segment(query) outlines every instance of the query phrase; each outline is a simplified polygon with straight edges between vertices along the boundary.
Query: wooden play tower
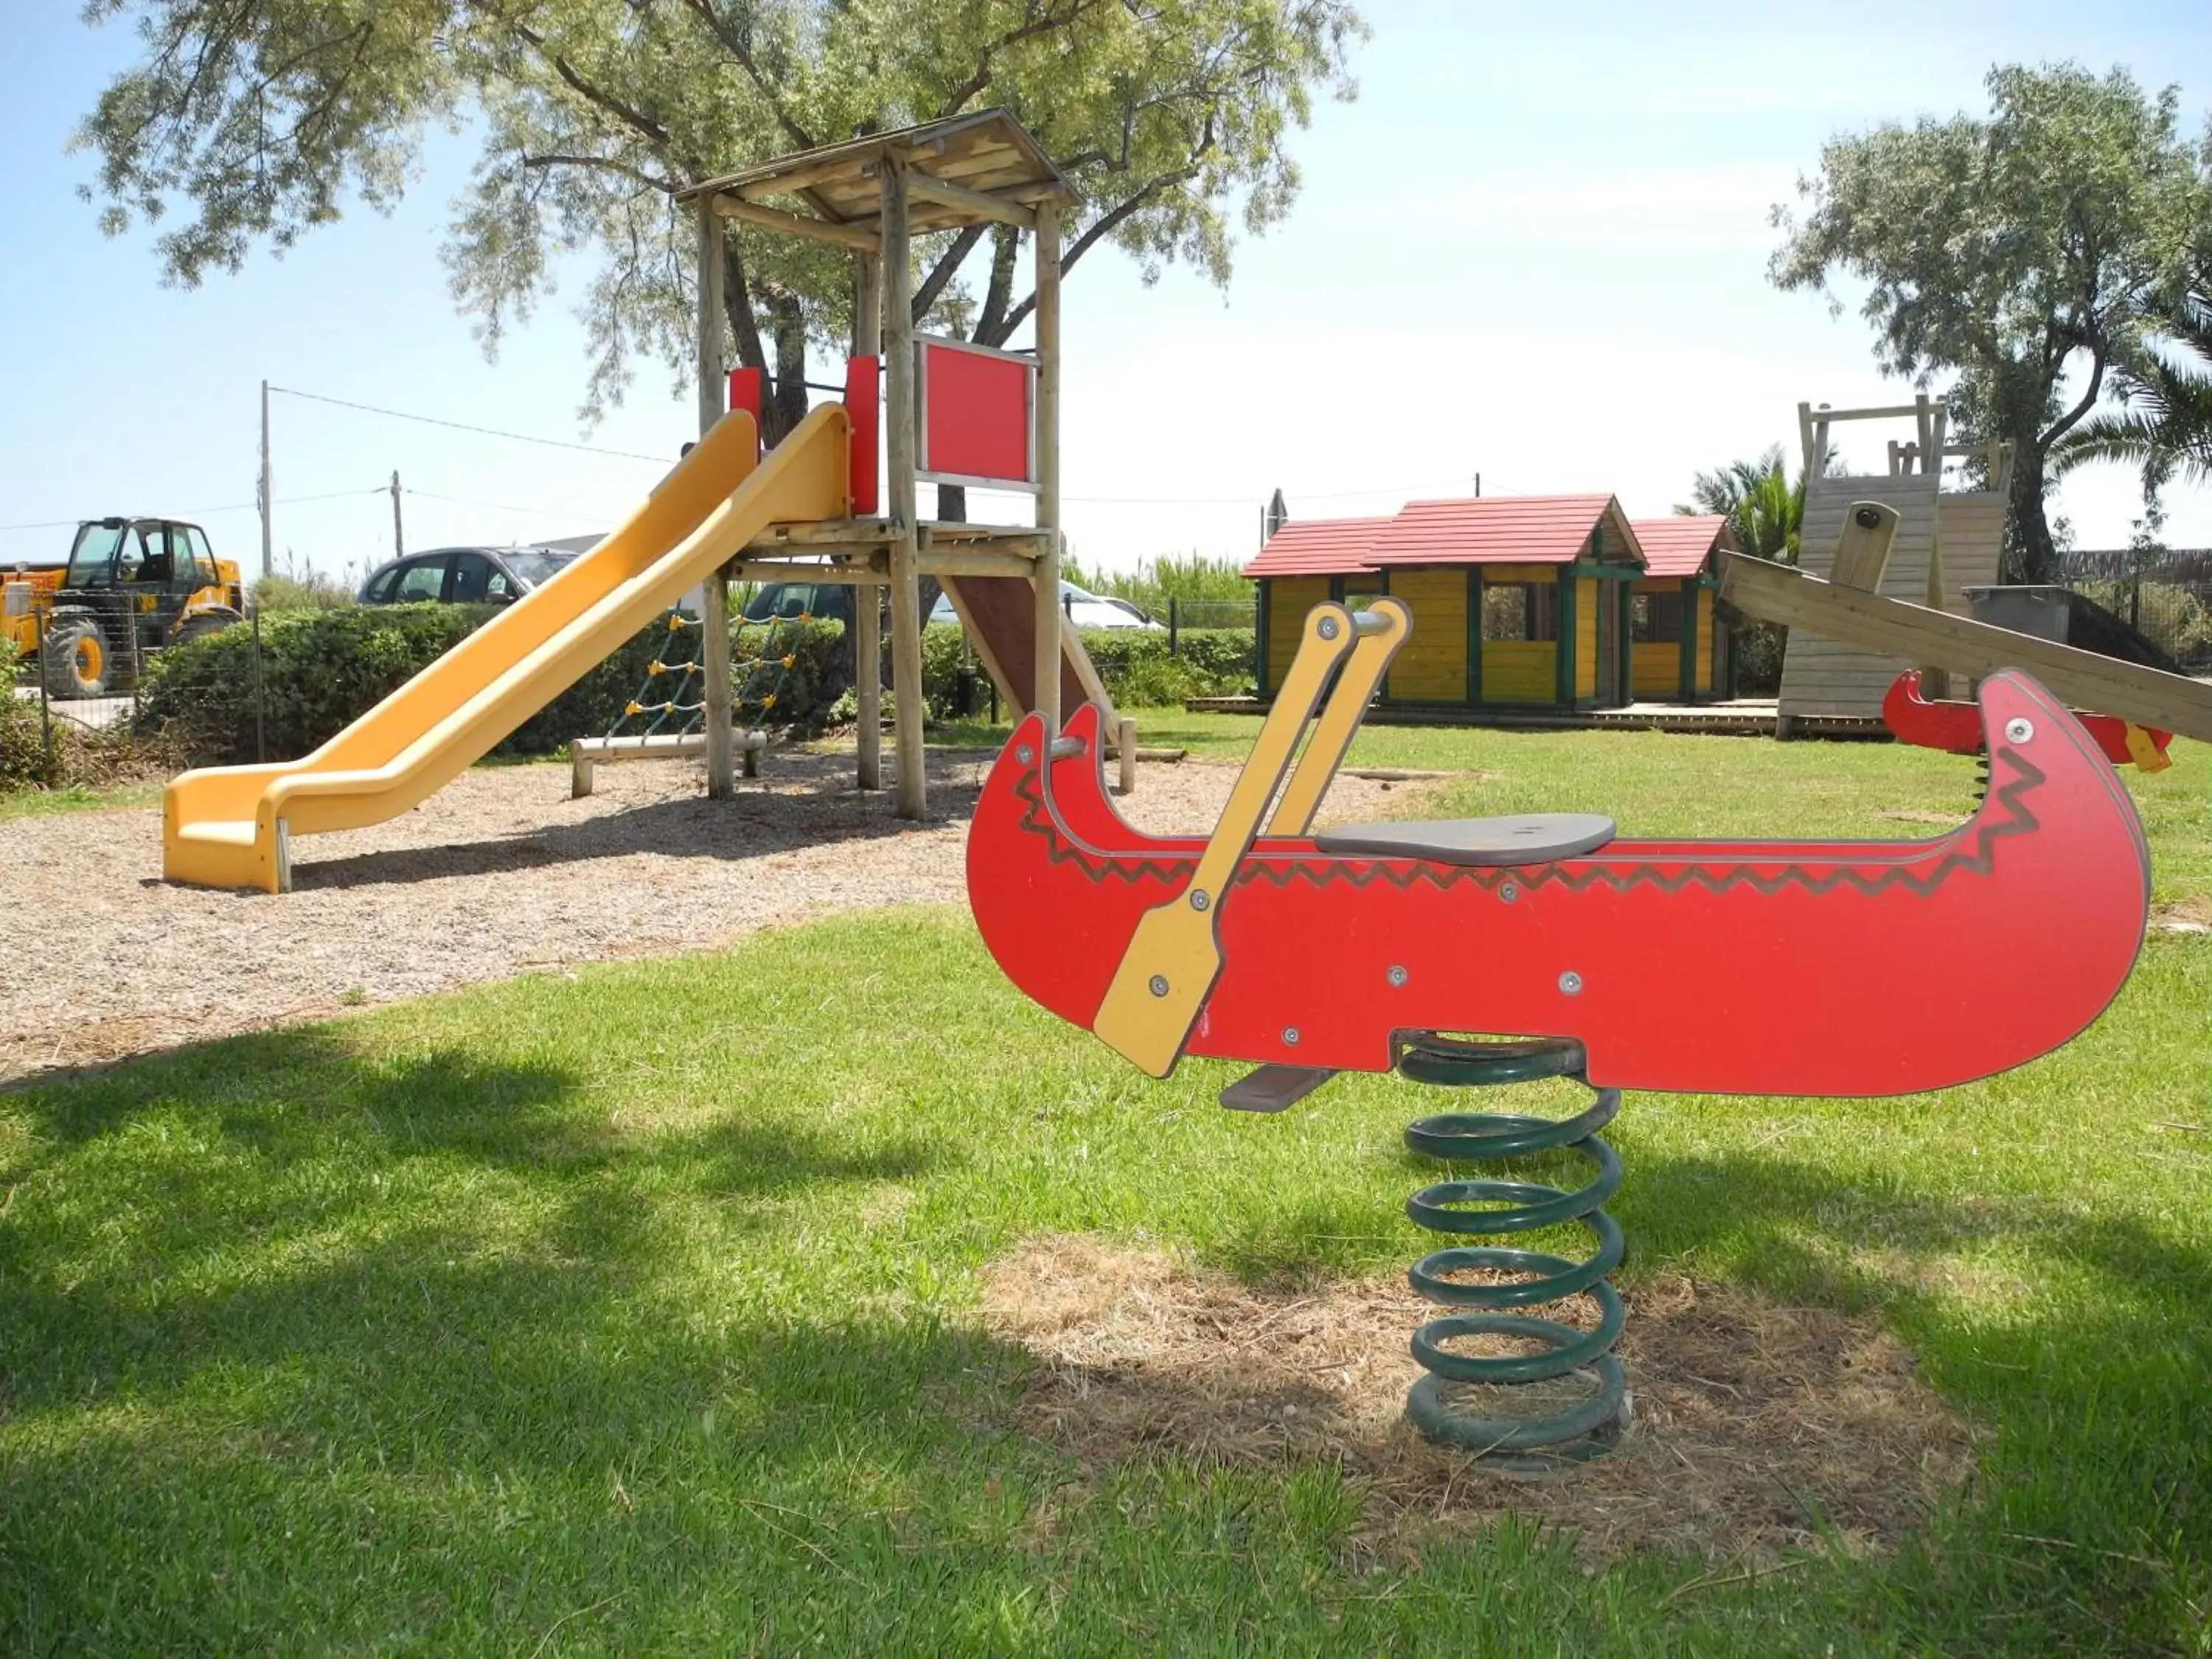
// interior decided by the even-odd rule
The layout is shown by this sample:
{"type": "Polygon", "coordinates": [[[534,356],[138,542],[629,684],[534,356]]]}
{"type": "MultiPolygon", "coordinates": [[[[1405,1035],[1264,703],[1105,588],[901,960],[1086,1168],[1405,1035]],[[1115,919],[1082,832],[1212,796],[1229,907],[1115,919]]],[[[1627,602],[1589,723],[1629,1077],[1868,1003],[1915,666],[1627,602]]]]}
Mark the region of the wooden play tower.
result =
{"type": "MultiPolygon", "coordinates": [[[[1004,111],[990,110],[799,152],[696,185],[680,198],[697,212],[697,357],[699,415],[702,434],[730,408],[742,370],[726,377],[725,240],[728,221],[848,249],[855,256],[857,300],[847,401],[854,418],[852,517],[769,527],[705,586],[707,639],[726,636],[728,580],[805,580],[854,586],[860,787],[881,787],[878,592],[889,587],[898,816],[919,819],[926,810],[920,578],[939,578],[999,690],[1018,717],[1034,709],[1056,731],[1062,707],[1097,701],[1117,743],[1125,787],[1134,750],[1076,635],[1063,628],[1060,602],[1060,216],[1075,193],[1036,141],[1004,111]],[[912,242],[915,235],[982,224],[1010,224],[1030,234],[1035,268],[1034,355],[999,352],[917,333],[914,322],[912,242]],[[919,482],[975,485],[1034,495],[1034,523],[1006,526],[921,520],[916,508],[919,482]],[[875,399],[878,363],[883,384],[884,511],[876,510],[875,399]],[[963,421],[987,401],[994,412],[987,429],[938,417],[963,387],[963,421]]],[[[708,650],[704,697],[710,796],[732,793],[732,696],[726,651],[708,650]]]]}

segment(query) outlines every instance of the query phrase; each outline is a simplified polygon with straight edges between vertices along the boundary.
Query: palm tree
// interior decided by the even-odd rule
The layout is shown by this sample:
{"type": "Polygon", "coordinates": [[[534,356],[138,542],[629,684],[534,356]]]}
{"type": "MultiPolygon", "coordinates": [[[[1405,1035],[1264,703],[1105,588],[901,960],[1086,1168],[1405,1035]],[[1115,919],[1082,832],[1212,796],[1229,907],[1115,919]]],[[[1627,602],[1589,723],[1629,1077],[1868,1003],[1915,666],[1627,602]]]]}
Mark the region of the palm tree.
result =
{"type": "Polygon", "coordinates": [[[2086,419],[2053,448],[2054,470],[2062,476],[2075,466],[2094,461],[2114,461],[2141,467],[2145,499],[2151,501],[2177,471],[2192,482],[2212,483],[2212,270],[2200,272],[2180,298],[2169,328],[2173,353],[2155,358],[2148,374],[2125,376],[2116,386],[2122,408],[2086,419]]]}
{"type": "Polygon", "coordinates": [[[1697,473],[1692,491],[1693,504],[1676,506],[1680,514],[1718,514],[1726,516],[1742,550],[1754,556],[1793,565],[1797,562],[1806,494],[1805,480],[1801,477],[1793,482],[1787,472],[1782,447],[1776,444],[1753,460],[1736,460],[1715,471],[1697,473]]]}

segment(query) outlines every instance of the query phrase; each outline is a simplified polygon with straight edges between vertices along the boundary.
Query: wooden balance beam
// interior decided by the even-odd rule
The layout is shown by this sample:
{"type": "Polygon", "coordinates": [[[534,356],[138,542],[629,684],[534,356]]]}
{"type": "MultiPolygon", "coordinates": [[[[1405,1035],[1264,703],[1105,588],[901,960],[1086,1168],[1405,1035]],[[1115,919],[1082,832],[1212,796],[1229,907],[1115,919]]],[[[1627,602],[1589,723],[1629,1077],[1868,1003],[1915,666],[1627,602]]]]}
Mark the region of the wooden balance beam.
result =
{"type": "Polygon", "coordinates": [[[2076,707],[2212,743],[2212,684],[2067,646],[1810,575],[1791,568],[1741,555],[1723,553],[1720,596],[1749,616],[1955,672],[1982,678],[2011,666],[2031,673],[2059,698],[2076,707]]]}

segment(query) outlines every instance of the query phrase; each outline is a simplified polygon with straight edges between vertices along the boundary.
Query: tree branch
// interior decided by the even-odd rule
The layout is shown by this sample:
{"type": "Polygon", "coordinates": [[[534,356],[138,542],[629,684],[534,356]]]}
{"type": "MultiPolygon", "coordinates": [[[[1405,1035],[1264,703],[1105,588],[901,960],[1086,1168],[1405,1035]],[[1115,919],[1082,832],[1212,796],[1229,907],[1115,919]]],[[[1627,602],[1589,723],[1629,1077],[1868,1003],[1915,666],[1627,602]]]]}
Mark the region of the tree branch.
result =
{"type": "Polygon", "coordinates": [[[2100,348],[2094,350],[2092,372],[2087,390],[2072,410],[2039,436],[2036,441],[2038,449],[2044,449],[2071,429],[2084,418],[2100,399],[2106,367],[2106,352],[2100,348]]]}
{"type": "Polygon", "coordinates": [[[615,159],[581,155],[556,153],[540,155],[523,155],[519,162],[524,168],[542,169],[560,167],[575,167],[609,172],[630,179],[648,189],[672,196],[680,186],[674,181],[659,178],[615,159]]]}
{"type": "Polygon", "coordinates": [[[969,77],[951,90],[940,106],[934,118],[944,119],[958,113],[966,104],[989,84],[995,67],[994,61],[996,54],[1007,46],[1066,27],[1079,20],[1085,11],[1092,9],[1101,0],[1075,0],[1067,12],[1056,15],[1048,10],[988,42],[979,50],[975,67],[969,77]]]}
{"type": "Polygon", "coordinates": [[[973,225],[963,228],[949,250],[941,258],[913,295],[912,313],[915,322],[921,321],[983,236],[988,226],[973,225]]]}
{"type": "Polygon", "coordinates": [[[697,17],[738,64],[768,105],[787,137],[802,149],[816,148],[817,141],[792,116],[786,104],[762,72],[746,40],[728,24],[709,0],[682,0],[686,9],[697,17]]]}
{"type": "MultiPolygon", "coordinates": [[[[1101,239],[1164,191],[1187,182],[1197,174],[1194,167],[1157,178],[1092,223],[1064,254],[1060,263],[1063,276],[1101,239]]],[[[1001,338],[1008,337],[1034,311],[1035,297],[1034,292],[1007,313],[1001,338]]]]}
{"type": "Polygon", "coordinates": [[[589,103],[619,119],[658,146],[667,148],[671,137],[665,127],[641,111],[585,80],[567,59],[549,47],[544,37],[523,23],[514,24],[515,35],[533,49],[571,88],[589,103]]]}

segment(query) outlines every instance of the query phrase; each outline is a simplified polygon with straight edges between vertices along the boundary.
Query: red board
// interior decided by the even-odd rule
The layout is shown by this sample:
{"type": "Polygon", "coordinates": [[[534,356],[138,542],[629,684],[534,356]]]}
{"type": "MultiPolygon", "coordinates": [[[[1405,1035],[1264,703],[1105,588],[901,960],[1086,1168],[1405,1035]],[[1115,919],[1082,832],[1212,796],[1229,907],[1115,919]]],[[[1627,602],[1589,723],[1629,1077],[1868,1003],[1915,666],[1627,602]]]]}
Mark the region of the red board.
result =
{"type": "MultiPolygon", "coordinates": [[[[2128,791],[2071,714],[2027,676],[2007,671],[1983,682],[1978,712],[1992,760],[1990,791],[1975,816],[1946,835],[1915,842],[1615,840],[1587,854],[1527,866],[1464,866],[1416,858],[1325,854],[1310,839],[1260,838],[1212,909],[1222,964],[1182,1049],[1191,1054],[1345,1070],[1389,1070],[1401,1031],[1571,1036],[1584,1042],[1592,1084],[1674,1091],[1820,1096],[1887,1096],[1950,1086],[2024,1063],[2069,1040],[2098,1016],[2129,975],[2143,934],[2148,892],[2148,850],[2128,791]]],[[[981,937],[1015,985],[1052,1012],[1089,1030],[1140,919],[1188,889],[1205,842],[1144,835],[1122,821],[1103,787],[1097,707],[1086,703],[1072,716],[1056,755],[1034,715],[1018,727],[988,780],[969,832],[967,884],[981,937]]]]}
{"type": "Polygon", "coordinates": [[[848,359],[844,400],[850,423],[848,457],[851,512],[857,516],[871,516],[878,511],[878,447],[880,428],[880,407],[878,393],[881,360],[873,355],[848,359]]]}
{"type": "Polygon", "coordinates": [[[1027,359],[951,342],[924,338],[916,342],[919,392],[918,476],[932,480],[1028,489],[1036,486],[1033,438],[1033,362],[1027,359]]]}
{"type": "Polygon", "coordinates": [[[730,411],[743,410],[752,416],[757,431],[762,422],[763,402],[764,376],[762,370],[757,368],[741,367],[727,371],[727,407],[730,411]]]}

